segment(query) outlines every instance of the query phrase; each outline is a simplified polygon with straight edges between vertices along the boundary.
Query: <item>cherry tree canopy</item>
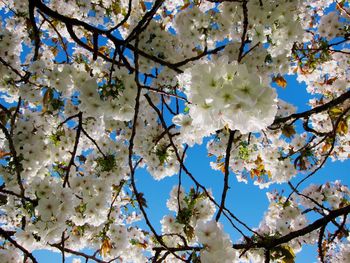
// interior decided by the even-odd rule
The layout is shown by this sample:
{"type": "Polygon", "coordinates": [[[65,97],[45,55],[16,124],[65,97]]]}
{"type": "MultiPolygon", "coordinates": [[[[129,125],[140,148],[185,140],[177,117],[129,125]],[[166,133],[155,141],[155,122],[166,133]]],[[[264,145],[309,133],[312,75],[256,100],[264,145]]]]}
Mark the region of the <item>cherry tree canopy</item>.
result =
{"type": "Polygon", "coordinates": [[[1,0],[0,43],[0,175],[0,234],[1,238],[0,255],[2,262],[38,262],[32,252],[41,248],[62,253],[62,263],[69,254],[97,262],[294,262],[295,255],[306,244],[312,244],[317,249],[320,262],[350,262],[350,240],[349,236],[350,190],[333,174],[330,182],[322,185],[312,184],[312,178],[328,160],[343,161],[350,157],[350,65],[350,13],[349,2],[341,0],[37,0],[1,0]],[[230,193],[229,179],[266,188],[279,184],[285,189],[284,193],[273,191],[268,193],[269,204],[259,225],[252,226],[240,219],[240,215],[232,212],[226,200],[230,193]],[[140,191],[135,176],[146,169],[156,182],[175,175],[178,179],[166,202],[169,212],[161,219],[161,229],[156,228],[149,215],[155,212],[147,208],[147,195],[140,191]],[[215,196],[187,166],[187,149],[202,144],[212,159],[211,168],[220,171],[223,183],[220,195],[215,196]],[[285,88],[287,75],[292,75],[305,85],[310,98],[308,111],[298,111],[294,105],[280,99],[274,87],[285,88]],[[234,231],[241,235],[240,239],[232,240],[226,231],[234,231]],[[191,181],[192,187],[182,185],[184,177],[191,181]]]}

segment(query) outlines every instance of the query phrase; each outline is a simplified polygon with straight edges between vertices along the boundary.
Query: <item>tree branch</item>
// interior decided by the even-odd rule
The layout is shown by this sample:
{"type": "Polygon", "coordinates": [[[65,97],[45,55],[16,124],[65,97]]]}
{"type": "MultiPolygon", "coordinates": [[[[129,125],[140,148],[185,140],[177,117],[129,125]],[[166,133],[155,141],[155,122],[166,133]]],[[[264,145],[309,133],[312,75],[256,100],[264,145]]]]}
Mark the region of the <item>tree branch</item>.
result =
{"type": "Polygon", "coordinates": [[[37,263],[37,261],[35,257],[26,249],[15,241],[8,232],[1,228],[0,229],[0,235],[2,236],[11,243],[17,248],[21,250],[24,254],[27,257],[31,259],[33,263],[37,263]]]}
{"type": "Polygon", "coordinates": [[[256,242],[252,244],[234,244],[232,248],[239,249],[245,249],[248,245],[252,248],[264,248],[271,249],[285,243],[287,243],[292,240],[310,233],[326,225],[331,221],[337,217],[346,215],[350,213],[350,204],[348,206],[334,210],[333,210],[327,215],[317,220],[305,227],[299,230],[293,231],[281,237],[270,240],[264,240],[256,242]]]}
{"type": "Polygon", "coordinates": [[[231,131],[230,129],[229,136],[229,137],[227,145],[225,157],[224,172],[224,184],[222,193],[221,202],[218,213],[217,212],[216,218],[216,220],[217,222],[220,218],[222,212],[225,205],[225,203],[227,192],[229,188],[229,164],[232,145],[234,139],[235,131],[231,131]]]}
{"type": "Polygon", "coordinates": [[[310,110],[299,113],[295,113],[285,117],[276,118],[274,122],[268,127],[274,129],[274,126],[282,123],[286,123],[288,121],[292,119],[297,119],[304,118],[308,117],[313,114],[322,112],[331,109],[331,108],[340,104],[344,102],[348,99],[350,98],[350,90],[349,90],[338,97],[320,106],[315,107],[310,110]]]}
{"type": "Polygon", "coordinates": [[[70,186],[69,181],[69,176],[70,170],[73,164],[74,164],[74,160],[77,152],[80,136],[82,128],[82,112],[79,112],[77,115],[78,119],[78,123],[75,140],[73,151],[71,154],[71,158],[67,167],[67,168],[63,183],[63,187],[66,187],[66,185],[70,186]]]}

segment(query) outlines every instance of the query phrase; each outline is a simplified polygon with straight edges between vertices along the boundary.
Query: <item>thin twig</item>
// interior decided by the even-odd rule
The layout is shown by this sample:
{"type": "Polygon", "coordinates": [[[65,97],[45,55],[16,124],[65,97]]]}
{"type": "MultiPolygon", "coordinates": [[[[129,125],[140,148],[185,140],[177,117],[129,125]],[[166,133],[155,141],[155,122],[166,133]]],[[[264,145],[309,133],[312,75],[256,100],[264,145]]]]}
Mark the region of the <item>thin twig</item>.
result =
{"type": "Polygon", "coordinates": [[[70,188],[69,180],[69,176],[70,170],[72,166],[74,163],[74,161],[77,151],[80,138],[80,136],[82,128],[82,112],[79,112],[77,116],[78,118],[78,123],[75,140],[74,146],[73,150],[71,154],[71,158],[66,169],[67,169],[66,172],[63,183],[63,187],[66,187],[67,183],[70,188]]]}
{"type": "MultiPolygon", "coordinates": [[[[167,248],[167,247],[161,238],[157,233],[155,229],[149,219],[144,207],[142,197],[138,191],[135,180],[135,168],[133,165],[133,155],[134,139],[136,135],[136,125],[138,118],[141,92],[142,88],[139,81],[139,67],[138,62],[139,56],[137,50],[134,54],[135,62],[135,80],[137,84],[137,94],[135,100],[134,114],[133,121],[134,125],[132,127],[131,135],[129,141],[129,159],[128,157],[129,163],[130,175],[132,188],[137,200],[139,207],[147,225],[157,240],[163,247],[167,248]]],[[[138,37],[136,37],[135,46],[138,47],[138,37]]],[[[179,256],[172,252],[175,257],[183,261],[179,256]]]]}
{"type": "Polygon", "coordinates": [[[106,154],[103,152],[97,143],[86,131],[82,126],[82,129],[81,129],[83,133],[96,147],[101,154],[105,159],[107,158],[106,154]]]}
{"type": "MultiPolygon", "coordinates": [[[[220,206],[214,199],[205,187],[201,184],[199,182],[186,167],[181,159],[179,152],[173,140],[172,136],[168,131],[167,135],[168,133],[169,140],[171,145],[174,150],[177,159],[184,172],[185,172],[196,185],[198,187],[202,189],[211,202],[217,206],[217,207],[221,207],[220,206]]],[[[146,94],[144,95],[149,104],[154,110],[157,114],[160,120],[162,125],[165,130],[167,129],[167,126],[165,121],[160,111],[152,101],[150,97],[146,94]]],[[[225,213],[226,211],[229,215],[246,228],[258,236],[260,236],[260,234],[249,227],[243,222],[236,217],[233,213],[226,208],[224,207],[225,213]]],[[[235,229],[246,238],[248,238],[238,227],[234,226],[235,229]]],[[[227,217],[226,213],[223,214],[227,217]]]]}
{"type": "Polygon", "coordinates": [[[24,254],[27,257],[31,259],[33,263],[37,263],[37,261],[35,257],[26,249],[15,241],[8,232],[1,228],[0,229],[0,235],[2,236],[11,243],[17,248],[21,250],[24,254]]]}
{"type": "Polygon", "coordinates": [[[221,214],[225,205],[225,203],[227,192],[229,188],[229,164],[232,146],[234,138],[235,132],[230,130],[229,134],[229,138],[227,144],[226,152],[225,156],[224,173],[224,183],[221,200],[220,207],[215,219],[217,221],[219,221],[221,214]]]}

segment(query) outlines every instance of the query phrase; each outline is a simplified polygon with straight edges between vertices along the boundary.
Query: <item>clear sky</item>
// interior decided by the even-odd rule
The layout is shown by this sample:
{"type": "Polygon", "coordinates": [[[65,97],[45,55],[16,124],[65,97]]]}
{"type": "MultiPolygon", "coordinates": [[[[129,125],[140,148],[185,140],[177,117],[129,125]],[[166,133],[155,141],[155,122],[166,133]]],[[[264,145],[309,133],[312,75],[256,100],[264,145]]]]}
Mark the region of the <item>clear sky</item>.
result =
{"type": "MultiPolygon", "coordinates": [[[[239,218],[253,228],[258,226],[268,206],[268,201],[266,195],[267,191],[286,189],[287,195],[290,191],[287,185],[272,185],[267,189],[261,190],[251,182],[247,184],[237,182],[235,176],[231,172],[230,181],[230,188],[227,198],[227,207],[239,218]]],[[[144,193],[147,200],[148,210],[148,215],[156,228],[160,233],[161,227],[159,222],[164,215],[172,213],[166,208],[166,201],[173,186],[177,184],[178,176],[168,177],[160,181],[156,181],[144,170],[139,170],[136,175],[136,179],[139,191],[144,193]]],[[[188,150],[186,165],[196,178],[203,184],[212,190],[217,200],[220,200],[223,182],[223,173],[211,170],[209,162],[214,160],[207,156],[206,145],[206,139],[201,146],[197,145],[188,150]]],[[[321,170],[303,184],[300,189],[308,186],[311,182],[320,184],[329,181],[341,180],[345,184],[349,185],[350,181],[349,177],[350,165],[350,161],[340,162],[333,162],[329,160],[321,170]]],[[[284,89],[276,87],[279,97],[297,106],[299,112],[309,109],[308,100],[311,96],[305,90],[305,86],[295,81],[295,78],[291,76],[286,78],[288,82],[288,86],[284,89]]],[[[317,246],[304,246],[302,252],[298,253],[296,257],[296,263],[308,263],[317,262],[317,246]]],[[[42,251],[34,253],[40,262],[61,262],[61,255],[57,253],[42,251]]],[[[223,220],[224,230],[231,235],[233,242],[237,241],[240,236],[227,221],[223,220]]],[[[187,191],[191,185],[190,180],[183,174],[183,184],[187,191]]],[[[292,180],[296,182],[304,176],[300,174],[292,180]]],[[[139,222],[139,226],[148,228],[143,222],[139,222]]],[[[72,261],[72,257],[66,260],[68,263],[72,261]]]]}
{"type": "MultiPolygon", "coordinates": [[[[235,176],[231,172],[230,181],[230,188],[227,198],[227,207],[239,218],[251,227],[257,227],[268,207],[268,201],[266,197],[266,192],[276,189],[287,189],[287,195],[290,191],[287,185],[271,185],[270,188],[262,190],[251,182],[247,184],[237,182],[235,176]]],[[[173,186],[177,184],[178,178],[176,174],[172,177],[168,177],[160,181],[156,181],[148,173],[143,170],[139,170],[136,175],[136,181],[140,192],[144,192],[148,207],[147,211],[150,218],[157,230],[160,231],[160,224],[159,222],[164,215],[171,213],[166,206],[166,201],[173,186]]],[[[211,170],[209,162],[214,160],[207,156],[206,145],[206,139],[201,146],[195,146],[187,151],[186,165],[196,178],[203,184],[212,190],[217,200],[220,200],[223,183],[223,173],[211,170]]],[[[323,168],[300,187],[302,189],[312,183],[324,183],[328,181],[340,180],[345,184],[349,185],[350,181],[349,177],[350,165],[350,161],[340,162],[332,162],[329,160],[323,168]]],[[[295,77],[287,77],[288,86],[284,89],[276,87],[280,98],[297,106],[299,112],[309,109],[307,103],[311,95],[305,91],[305,86],[295,81],[295,77]]],[[[301,263],[317,262],[317,248],[314,246],[303,247],[303,251],[297,255],[296,262],[301,263]]],[[[39,262],[49,263],[61,262],[61,254],[45,251],[38,251],[34,253],[39,262]]],[[[223,220],[224,230],[231,235],[233,243],[240,237],[225,220],[223,220]]],[[[191,185],[189,179],[183,174],[183,184],[188,192],[191,185]]],[[[296,182],[304,176],[302,174],[293,179],[296,182]]],[[[68,263],[72,261],[72,257],[66,260],[68,263]]],[[[140,221],[139,226],[146,226],[140,221]]]]}

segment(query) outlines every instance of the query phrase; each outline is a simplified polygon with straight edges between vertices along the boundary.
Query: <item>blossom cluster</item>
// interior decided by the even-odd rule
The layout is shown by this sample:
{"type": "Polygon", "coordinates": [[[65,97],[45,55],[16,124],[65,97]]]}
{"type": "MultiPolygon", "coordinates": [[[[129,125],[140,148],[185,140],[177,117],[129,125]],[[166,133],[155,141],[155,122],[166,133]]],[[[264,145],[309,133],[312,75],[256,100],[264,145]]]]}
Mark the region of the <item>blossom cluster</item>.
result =
{"type": "Polygon", "coordinates": [[[312,184],[301,191],[299,186],[324,166],[328,159],[344,161],[350,158],[350,126],[349,5],[346,1],[321,0],[291,1],[260,0],[238,1],[158,0],[27,1],[0,1],[0,202],[0,254],[2,262],[22,262],[31,258],[34,251],[42,249],[80,256],[72,261],[84,260],[130,262],[162,261],[171,262],[267,262],[266,252],[276,262],[291,262],[304,244],[318,244],[320,261],[349,262],[350,248],[347,216],[350,203],[350,190],[339,181],[320,185],[312,184]],[[250,228],[232,212],[226,198],[230,193],[231,173],[240,182],[253,183],[263,189],[275,184],[288,185],[292,192],[288,197],[273,191],[268,194],[269,206],[257,228],[250,228]],[[161,216],[159,230],[152,222],[145,193],[139,191],[138,171],[148,171],[155,184],[177,181],[167,201],[159,198],[159,205],[164,204],[172,212],[161,216]],[[220,192],[206,188],[200,177],[189,172],[187,148],[205,142],[212,170],[221,171],[224,183],[220,192]],[[293,78],[303,84],[309,94],[308,110],[301,112],[293,105],[278,97],[278,90],[289,88],[293,78]],[[221,224],[227,220],[245,238],[234,241],[226,225],[221,224]],[[286,242],[278,243],[281,237],[287,237],[296,230],[303,233],[286,242]],[[316,228],[311,224],[316,216],[328,222],[316,228]],[[278,242],[274,247],[266,246],[269,241],[278,242]],[[92,255],[83,254],[85,250],[94,251],[92,255]],[[243,226],[249,234],[240,231],[243,226]]]}
{"type": "MultiPolygon", "coordinates": [[[[275,91],[267,85],[261,82],[258,76],[250,74],[244,64],[228,63],[225,58],[221,58],[217,61],[198,64],[184,73],[184,76],[180,78],[181,85],[191,104],[188,105],[192,128],[194,130],[202,130],[204,136],[226,127],[232,130],[238,130],[244,134],[261,130],[265,128],[272,123],[277,111],[275,91]]],[[[182,124],[184,116],[179,117],[175,116],[177,123],[182,124]]]]}

